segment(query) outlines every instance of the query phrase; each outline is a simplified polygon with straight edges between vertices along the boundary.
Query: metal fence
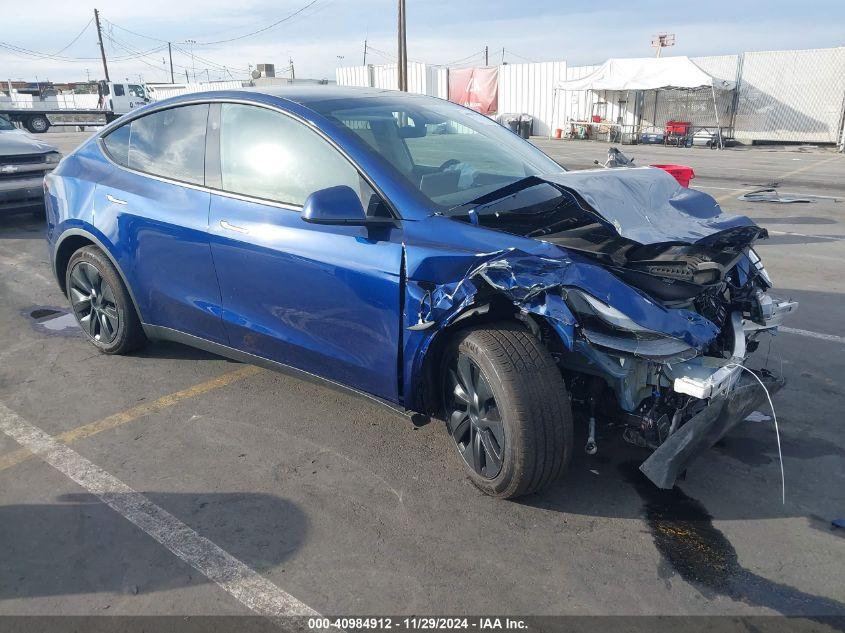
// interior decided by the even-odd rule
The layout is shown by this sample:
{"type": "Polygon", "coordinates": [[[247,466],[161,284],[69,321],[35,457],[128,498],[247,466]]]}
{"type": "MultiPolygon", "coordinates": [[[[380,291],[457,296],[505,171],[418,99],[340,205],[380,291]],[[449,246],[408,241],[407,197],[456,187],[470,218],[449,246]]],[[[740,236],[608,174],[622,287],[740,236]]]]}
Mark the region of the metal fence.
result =
{"type": "Polygon", "coordinates": [[[822,143],[836,143],[841,135],[843,108],[845,104],[845,47],[839,48],[745,53],[740,56],[739,82],[735,119],[737,138],[750,141],[763,140],[822,143]]]}

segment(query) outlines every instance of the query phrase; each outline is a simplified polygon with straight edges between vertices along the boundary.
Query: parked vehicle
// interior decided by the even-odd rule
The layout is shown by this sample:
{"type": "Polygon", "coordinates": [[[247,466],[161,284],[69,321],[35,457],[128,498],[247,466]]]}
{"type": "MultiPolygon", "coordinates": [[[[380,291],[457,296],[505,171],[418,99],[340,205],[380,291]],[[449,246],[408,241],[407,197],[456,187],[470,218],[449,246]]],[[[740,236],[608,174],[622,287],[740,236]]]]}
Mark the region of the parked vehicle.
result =
{"type": "Polygon", "coordinates": [[[99,97],[97,107],[90,108],[63,107],[54,91],[37,101],[16,102],[10,94],[9,100],[0,101],[0,116],[4,116],[13,122],[22,124],[30,133],[44,133],[52,126],[103,125],[134,109],[151,102],[144,85],[140,84],[121,83],[100,81],[98,85],[99,97]]]}
{"type": "Polygon", "coordinates": [[[43,213],[44,205],[44,188],[43,183],[44,175],[53,170],[61,159],[61,155],[56,147],[35,139],[25,132],[18,129],[6,118],[0,115],[0,212],[31,209],[39,214],[43,213]]]}
{"type": "Polygon", "coordinates": [[[319,378],[406,412],[418,425],[433,416],[444,419],[472,482],[487,494],[508,498],[539,490],[564,471],[574,449],[574,419],[589,425],[587,452],[596,452],[595,424],[614,421],[629,441],[654,451],[641,468],[657,485],[668,488],[691,461],[766,399],[758,380],[774,392],[781,382],[766,370],[745,371],[746,358],[797,304],[768,295],[772,282],[751,245],[767,232],[746,217],[724,215],[710,195],[681,187],[668,173],[650,168],[566,171],[529,143],[478,113],[435,98],[367,89],[298,87],[269,91],[226,91],[179,96],[142,109],[111,125],[69,155],[48,179],[48,240],[56,277],[88,339],[105,354],[129,353],[151,339],[179,341],[241,360],[319,378]]]}

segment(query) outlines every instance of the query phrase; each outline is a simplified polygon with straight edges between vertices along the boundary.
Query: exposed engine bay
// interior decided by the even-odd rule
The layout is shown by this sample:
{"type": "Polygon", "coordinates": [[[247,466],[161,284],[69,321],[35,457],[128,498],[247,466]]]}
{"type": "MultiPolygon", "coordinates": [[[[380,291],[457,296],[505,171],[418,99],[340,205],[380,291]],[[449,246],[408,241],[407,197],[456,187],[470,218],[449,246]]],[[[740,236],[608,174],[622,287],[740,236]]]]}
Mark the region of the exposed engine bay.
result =
{"type": "Polygon", "coordinates": [[[726,216],[708,194],[680,188],[671,176],[643,168],[565,173],[548,179],[530,177],[447,213],[453,219],[538,240],[560,249],[566,256],[545,259],[513,252],[493,254],[460,282],[435,289],[420,322],[437,319],[439,309],[458,314],[471,306],[477,310],[504,293],[518,309],[520,317],[552,353],[568,386],[575,411],[588,422],[587,454],[597,452],[596,424],[611,422],[622,427],[625,441],[655,451],[640,469],[659,487],[670,487],[692,460],[752,412],[766,396],[761,384],[772,394],[783,382],[763,369],[753,372],[744,365],[765,336],[773,334],[785,315],[797,309],[797,303],[770,295],[773,283],[753,247],[755,240],[768,237],[765,230],[743,216],[726,216]]]}

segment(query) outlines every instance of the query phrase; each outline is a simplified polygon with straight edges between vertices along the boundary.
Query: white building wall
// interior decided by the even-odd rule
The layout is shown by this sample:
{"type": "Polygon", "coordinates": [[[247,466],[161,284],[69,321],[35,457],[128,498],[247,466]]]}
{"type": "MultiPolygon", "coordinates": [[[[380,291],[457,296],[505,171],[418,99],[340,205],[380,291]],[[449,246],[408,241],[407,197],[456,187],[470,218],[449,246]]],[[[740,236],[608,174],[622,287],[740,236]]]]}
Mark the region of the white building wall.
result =
{"type": "Polygon", "coordinates": [[[567,70],[565,61],[499,65],[498,96],[498,112],[503,113],[528,114],[534,117],[533,134],[547,135],[551,130],[554,105],[554,84],[565,79],[567,70]]]}
{"type": "Polygon", "coordinates": [[[189,94],[213,90],[236,90],[244,87],[244,81],[238,80],[230,80],[228,81],[204,82],[176,84],[148,84],[147,88],[152,101],[159,101],[167,98],[184,94],[189,94]]]}

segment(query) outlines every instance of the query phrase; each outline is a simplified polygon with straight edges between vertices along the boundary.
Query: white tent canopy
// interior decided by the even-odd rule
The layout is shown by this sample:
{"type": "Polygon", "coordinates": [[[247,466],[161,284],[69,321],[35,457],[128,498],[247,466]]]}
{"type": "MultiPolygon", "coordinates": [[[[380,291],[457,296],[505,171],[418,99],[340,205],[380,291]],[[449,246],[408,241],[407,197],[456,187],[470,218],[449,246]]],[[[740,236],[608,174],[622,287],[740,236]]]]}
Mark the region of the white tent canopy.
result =
{"type": "Polygon", "coordinates": [[[734,82],[714,77],[703,70],[686,56],[674,57],[620,59],[610,58],[596,70],[582,78],[558,82],[554,88],[558,90],[600,90],[619,91],[669,89],[673,88],[690,89],[705,88],[717,90],[730,90],[734,88],[734,82]]]}

